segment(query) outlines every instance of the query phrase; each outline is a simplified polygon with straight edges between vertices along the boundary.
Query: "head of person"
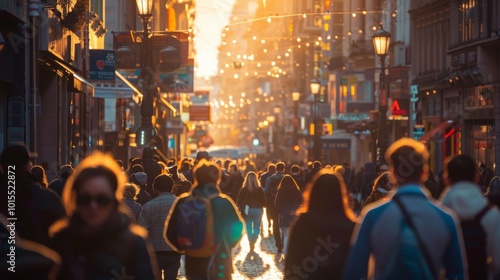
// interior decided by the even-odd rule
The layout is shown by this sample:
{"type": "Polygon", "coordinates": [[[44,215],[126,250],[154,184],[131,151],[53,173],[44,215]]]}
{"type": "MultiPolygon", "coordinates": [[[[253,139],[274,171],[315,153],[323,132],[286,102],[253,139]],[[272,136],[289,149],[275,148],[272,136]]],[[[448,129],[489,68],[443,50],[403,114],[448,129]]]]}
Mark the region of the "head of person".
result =
{"type": "Polygon", "coordinates": [[[94,228],[102,225],[109,218],[112,213],[119,211],[120,204],[123,194],[123,189],[126,183],[126,179],[117,163],[112,157],[95,151],[91,156],[89,156],[79,163],[73,175],[67,179],[63,192],[63,204],[66,209],[68,217],[72,217],[76,216],[86,227],[94,228]]]}
{"type": "Polygon", "coordinates": [[[129,181],[137,185],[140,189],[144,189],[146,187],[147,183],[147,174],[143,172],[138,172],[133,174],[129,177],[129,181]]]}
{"type": "Polygon", "coordinates": [[[243,184],[243,188],[246,188],[251,192],[261,187],[260,185],[260,181],[259,181],[256,173],[252,171],[251,171],[246,174],[245,179],[243,184]]]}
{"type": "Polygon", "coordinates": [[[450,186],[457,183],[462,181],[469,182],[477,183],[479,178],[479,174],[478,174],[474,160],[469,156],[464,154],[460,154],[453,157],[448,157],[445,161],[443,172],[443,177],[446,181],[446,185],[450,186]]]}
{"type": "Polygon", "coordinates": [[[297,165],[293,165],[290,170],[290,172],[292,175],[296,175],[300,174],[301,171],[299,166],[297,165]]]}
{"type": "Polygon", "coordinates": [[[199,186],[210,184],[216,185],[220,182],[221,178],[221,170],[216,164],[205,159],[203,159],[193,168],[194,180],[195,180],[194,185],[199,186]]]}
{"type": "Polygon", "coordinates": [[[318,170],[322,168],[322,163],[319,161],[314,161],[312,164],[312,168],[318,170]]]}
{"type": "Polygon", "coordinates": [[[166,174],[161,174],[156,177],[154,181],[153,186],[154,191],[158,194],[169,192],[173,192],[172,191],[174,184],[174,182],[171,177],[166,174]]]}
{"type": "Polygon", "coordinates": [[[377,174],[380,175],[384,173],[389,171],[389,169],[388,165],[384,162],[380,163],[376,166],[376,168],[377,174]]]}
{"type": "Polygon", "coordinates": [[[126,183],[123,190],[123,198],[127,198],[131,199],[135,201],[139,192],[139,188],[136,184],[132,183],[126,183]]]}
{"type": "Polygon", "coordinates": [[[424,144],[413,139],[409,138],[401,138],[392,144],[388,149],[385,155],[386,162],[388,163],[389,171],[393,174],[397,181],[399,186],[403,186],[407,184],[419,184],[426,181],[428,176],[428,165],[429,153],[424,144]]]}
{"type": "Polygon", "coordinates": [[[342,177],[328,169],[323,169],[316,173],[311,182],[306,186],[306,190],[304,192],[304,200],[301,208],[299,208],[299,213],[304,213],[308,212],[313,213],[322,217],[332,217],[352,221],[357,220],[349,205],[349,196],[344,182],[342,177]]]}
{"type": "Polygon", "coordinates": [[[500,198],[500,178],[499,176],[495,176],[490,182],[487,189],[486,194],[487,197],[493,197],[500,198]]]}
{"type": "Polygon", "coordinates": [[[229,169],[229,165],[233,162],[229,159],[226,159],[223,164],[225,170],[228,170],[229,169]]]}
{"type": "Polygon", "coordinates": [[[167,168],[168,172],[170,175],[173,181],[177,181],[180,180],[179,174],[178,165],[174,165],[172,166],[167,168]]]}
{"type": "Polygon", "coordinates": [[[229,174],[234,175],[235,175],[239,172],[238,167],[239,166],[235,163],[231,163],[229,166],[229,174]]]}
{"type": "Polygon", "coordinates": [[[181,170],[186,171],[191,169],[191,163],[188,161],[184,161],[183,163],[182,161],[181,170]]]}
{"type": "Polygon", "coordinates": [[[214,162],[220,167],[218,168],[222,168],[223,166],[222,167],[223,163],[221,159],[218,159],[214,162]]]}
{"type": "Polygon", "coordinates": [[[136,164],[132,166],[130,170],[130,173],[133,174],[140,172],[144,172],[144,170],[143,166],[139,164],[136,164]]]}
{"type": "Polygon", "coordinates": [[[267,167],[267,171],[270,173],[275,173],[276,171],[276,165],[273,163],[269,163],[267,167]]]}
{"type": "Polygon", "coordinates": [[[345,173],[345,168],[341,165],[335,165],[332,169],[333,173],[337,173],[341,175],[342,177],[345,173]]]}
{"type": "Polygon", "coordinates": [[[61,166],[59,173],[59,176],[60,178],[65,180],[74,173],[74,169],[73,168],[70,164],[66,164],[66,165],[61,166]]]}
{"type": "Polygon", "coordinates": [[[142,156],[143,160],[153,160],[154,153],[152,148],[148,146],[147,146],[143,148],[142,156]]]}
{"type": "Polygon", "coordinates": [[[373,185],[373,191],[379,192],[380,193],[384,195],[386,195],[391,191],[397,186],[397,182],[393,175],[389,172],[385,172],[378,176],[373,185]]]}
{"type": "Polygon", "coordinates": [[[288,175],[284,175],[279,184],[278,189],[279,189],[285,192],[292,192],[298,190],[299,190],[299,188],[295,180],[292,176],[287,174],[288,175]]]}
{"type": "Polygon", "coordinates": [[[41,184],[43,187],[47,187],[48,186],[48,182],[45,171],[42,166],[38,165],[34,165],[31,169],[31,173],[37,182],[41,184]]]}
{"type": "Polygon", "coordinates": [[[285,170],[285,163],[283,162],[278,162],[276,165],[276,172],[278,172],[283,173],[285,170]]]}
{"type": "Polygon", "coordinates": [[[197,154],[196,159],[198,162],[202,159],[204,159],[208,161],[210,160],[210,157],[208,152],[206,151],[199,151],[197,154]]]}
{"type": "Polygon", "coordinates": [[[15,166],[16,174],[21,170],[29,174],[32,166],[32,162],[28,151],[24,144],[12,144],[4,149],[1,154],[0,159],[1,169],[3,173],[7,173],[9,166],[15,166]]]}
{"type": "Polygon", "coordinates": [[[117,164],[119,165],[121,169],[124,169],[124,166],[123,161],[118,159],[117,161],[116,159],[117,164]]]}

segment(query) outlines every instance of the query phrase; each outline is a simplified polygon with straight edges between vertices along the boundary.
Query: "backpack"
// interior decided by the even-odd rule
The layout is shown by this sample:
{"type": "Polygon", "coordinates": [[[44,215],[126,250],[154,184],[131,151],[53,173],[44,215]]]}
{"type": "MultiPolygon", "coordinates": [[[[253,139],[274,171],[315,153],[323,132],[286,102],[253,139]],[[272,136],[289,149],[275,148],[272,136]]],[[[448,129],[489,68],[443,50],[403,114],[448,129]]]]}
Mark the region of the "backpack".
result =
{"type": "Polygon", "coordinates": [[[278,191],[278,187],[280,182],[283,177],[284,176],[278,177],[280,178],[276,177],[272,176],[274,177],[270,177],[269,187],[266,194],[267,194],[267,198],[271,199],[272,203],[273,203],[278,191]]]}
{"type": "Polygon", "coordinates": [[[397,197],[392,198],[403,212],[404,219],[401,222],[401,229],[398,242],[395,251],[391,257],[385,270],[382,277],[375,277],[379,279],[390,280],[399,280],[403,279],[412,280],[424,280],[435,279],[433,272],[433,268],[428,265],[430,265],[425,248],[421,241],[409,216],[397,197]]]}
{"type": "Polygon", "coordinates": [[[214,216],[212,203],[213,197],[206,198],[208,197],[188,195],[179,207],[179,215],[177,215],[175,222],[176,236],[178,245],[178,249],[183,250],[187,256],[203,258],[201,257],[209,257],[217,250],[217,244],[215,234],[214,216]]]}
{"type": "Polygon", "coordinates": [[[488,203],[480,212],[470,219],[461,221],[461,225],[466,252],[470,278],[479,280],[488,279],[488,268],[487,264],[486,239],[487,235],[481,223],[483,217],[492,206],[488,203]]]}

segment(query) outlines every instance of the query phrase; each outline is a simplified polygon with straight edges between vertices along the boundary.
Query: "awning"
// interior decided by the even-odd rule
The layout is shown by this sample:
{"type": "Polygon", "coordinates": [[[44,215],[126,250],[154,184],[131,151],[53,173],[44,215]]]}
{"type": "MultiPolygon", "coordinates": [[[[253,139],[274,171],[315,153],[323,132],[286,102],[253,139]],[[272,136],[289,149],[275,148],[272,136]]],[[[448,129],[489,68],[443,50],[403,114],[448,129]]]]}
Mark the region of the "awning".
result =
{"type": "Polygon", "coordinates": [[[116,86],[116,81],[114,86],[95,86],[95,97],[100,98],[130,98],[134,100],[138,104],[140,103],[144,95],[131,83],[122,75],[117,71],[114,72],[118,80],[121,80],[127,87],[120,86],[116,86]]]}
{"type": "Polygon", "coordinates": [[[63,63],[56,60],[54,60],[56,64],[67,72],[68,76],[72,77],[69,81],[68,86],[68,90],[73,91],[75,91],[94,96],[94,86],[90,83],[68,66],[63,63]]]}
{"type": "Polygon", "coordinates": [[[430,140],[436,137],[444,137],[446,138],[448,134],[447,131],[454,127],[458,126],[461,124],[456,120],[449,120],[442,122],[435,127],[431,130],[424,134],[419,140],[420,141],[426,143],[430,140]]]}
{"type": "Polygon", "coordinates": [[[54,58],[53,55],[45,54],[40,57],[39,60],[40,65],[47,68],[51,70],[61,77],[68,77],[68,86],[67,90],[73,92],[75,91],[94,96],[94,86],[90,83],[68,66],[54,58]]]}

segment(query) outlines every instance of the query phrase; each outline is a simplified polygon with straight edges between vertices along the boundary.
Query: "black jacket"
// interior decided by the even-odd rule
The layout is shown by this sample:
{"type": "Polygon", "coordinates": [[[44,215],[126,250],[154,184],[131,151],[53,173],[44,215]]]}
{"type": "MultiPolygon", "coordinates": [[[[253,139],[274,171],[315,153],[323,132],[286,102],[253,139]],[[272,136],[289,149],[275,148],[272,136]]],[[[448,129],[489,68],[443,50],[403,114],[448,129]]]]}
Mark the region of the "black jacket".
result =
{"type": "Polygon", "coordinates": [[[341,279],[343,268],[349,252],[350,240],[355,224],[356,223],[350,221],[340,222],[327,217],[321,217],[311,213],[304,213],[297,218],[292,225],[290,232],[288,251],[285,260],[285,266],[284,271],[291,271],[285,275],[284,279],[304,279],[299,273],[307,274],[308,279],[341,279]],[[305,271],[295,272],[294,267],[303,268],[306,259],[313,259],[317,264],[317,268],[312,271],[305,271]]]}
{"type": "Polygon", "coordinates": [[[240,211],[244,210],[244,205],[248,205],[251,208],[263,208],[266,206],[266,202],[264,192],[262,188],[257,188],[257,190],[252,192],[249,192],[247,188],[241,188],[241,189],[238,195],[237,201],[237,205],[240,210],[240,211]]]}
{"type": "Polygon", "coordinates": [[[124,214],[116,212],[112,214],[102,227],[95,233],[85,233],[81,221],[75,213],[68,226],[56,233],[53,239],[53,247],[62,257],[62,265],[58,279],[88,280],[93,279],[134,279],[158,279],[156,274],[157,268],[156,260],[145,239],[135,232],[139,231],[138,226],[130,225],[130,219],[124,214]]]}

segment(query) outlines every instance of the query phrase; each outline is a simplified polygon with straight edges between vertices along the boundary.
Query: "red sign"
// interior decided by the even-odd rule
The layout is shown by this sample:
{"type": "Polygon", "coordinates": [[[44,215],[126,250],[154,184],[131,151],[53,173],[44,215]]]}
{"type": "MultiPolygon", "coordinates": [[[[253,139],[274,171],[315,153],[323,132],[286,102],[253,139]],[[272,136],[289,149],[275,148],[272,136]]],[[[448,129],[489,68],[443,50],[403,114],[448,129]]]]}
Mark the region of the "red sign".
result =
{"type": "Polygon", "coordinates": [[[189,111],[190,121],[210,121],[211,119],[211,113],[210,106],[196,105],[195,106],[191,106],[189,107],[189,111]]]}
{"type": "Polygon", "coordinates": [[[408,115],[408,99],[393,99],[391,107],[390,106],[391,115],[406,116],[408,115]]]}

